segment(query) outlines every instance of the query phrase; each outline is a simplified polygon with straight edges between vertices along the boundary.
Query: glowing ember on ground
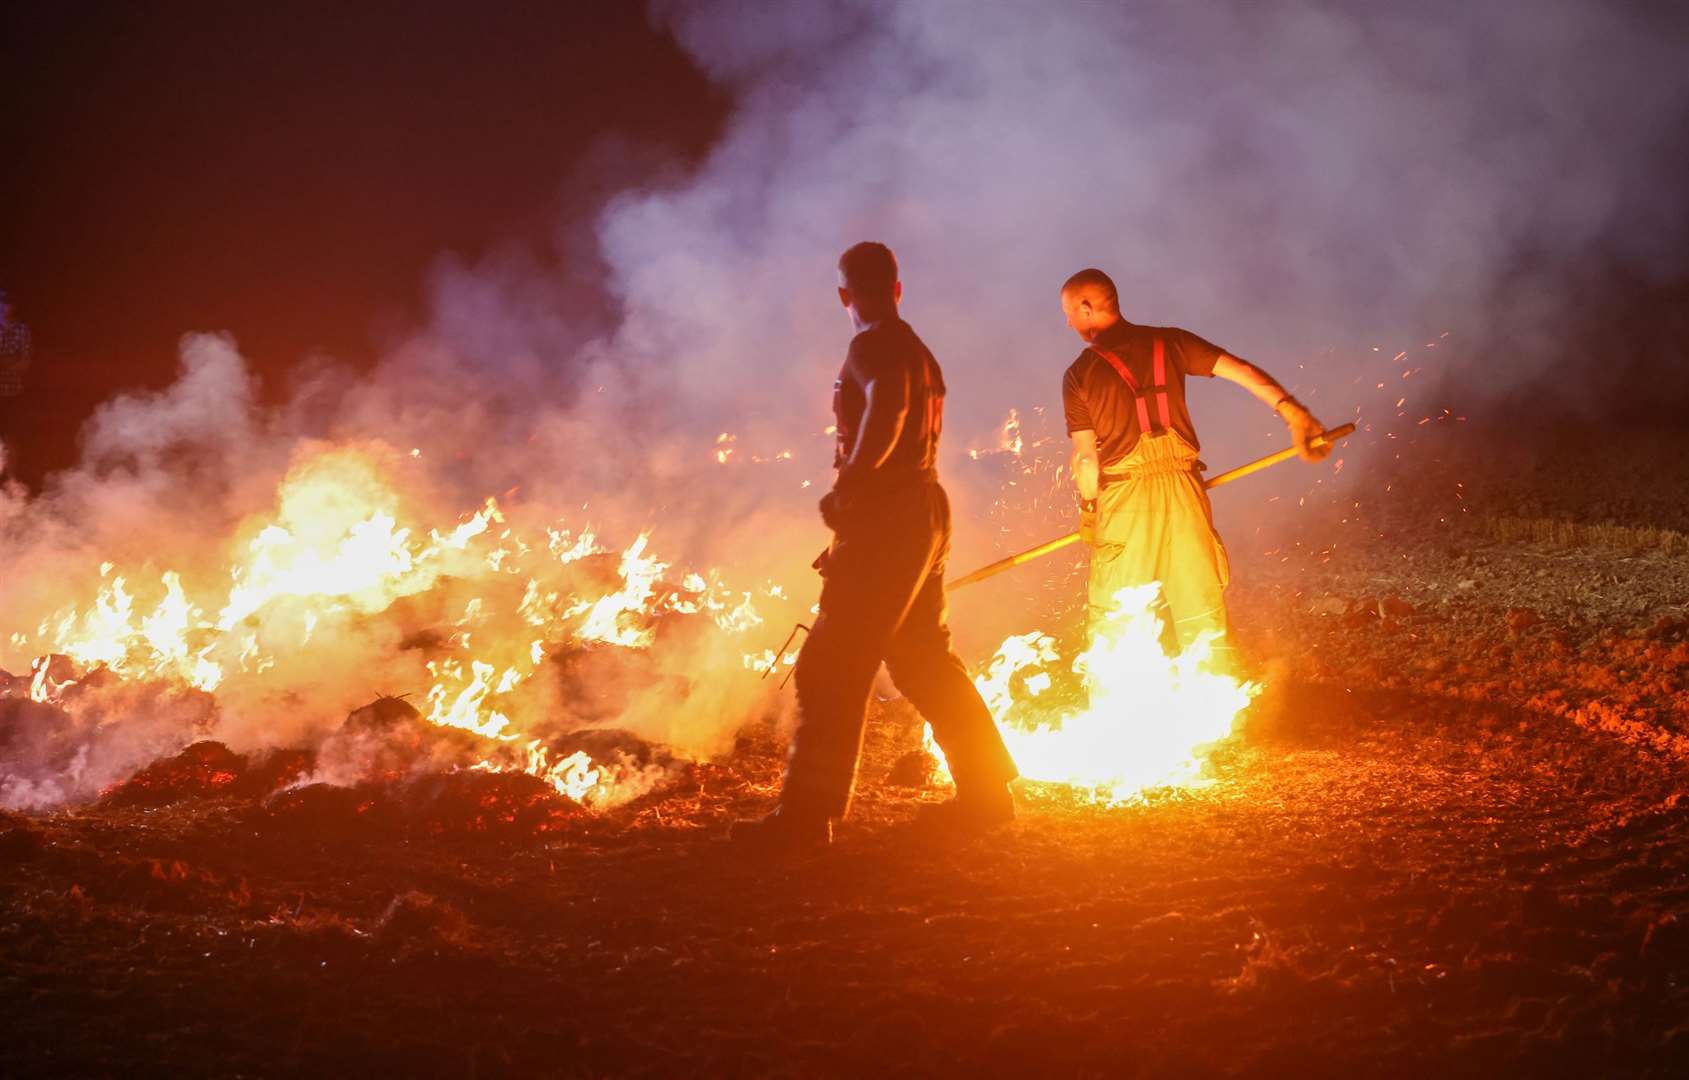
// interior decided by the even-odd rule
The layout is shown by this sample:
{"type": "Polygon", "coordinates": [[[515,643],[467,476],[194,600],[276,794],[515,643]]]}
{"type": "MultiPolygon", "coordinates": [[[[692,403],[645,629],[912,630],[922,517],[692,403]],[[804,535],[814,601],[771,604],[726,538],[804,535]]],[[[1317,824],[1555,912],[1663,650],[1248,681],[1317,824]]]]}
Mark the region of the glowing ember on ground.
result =
{"type": "Polygon", "coordinates": [[[1116,614],[1067,668],[1089,688],[1089,704],[1079,707],[1055,689],[1065,676],[1054,638],[1036,631],[1007,638],[976,682],[1026,780],[1067,784],[1091,791],[1098,801],[1115,805],[1150,789],[1201,785],[1203,749],[1231,735],[1238,717],[1261,688],[1219,669],[1208,641],[1200,640],[1178,656],[1168,657],[1161,644],[1161,623],[1153,607],[1159,586],[1151,585],[1118,593],[1116,614]]]}

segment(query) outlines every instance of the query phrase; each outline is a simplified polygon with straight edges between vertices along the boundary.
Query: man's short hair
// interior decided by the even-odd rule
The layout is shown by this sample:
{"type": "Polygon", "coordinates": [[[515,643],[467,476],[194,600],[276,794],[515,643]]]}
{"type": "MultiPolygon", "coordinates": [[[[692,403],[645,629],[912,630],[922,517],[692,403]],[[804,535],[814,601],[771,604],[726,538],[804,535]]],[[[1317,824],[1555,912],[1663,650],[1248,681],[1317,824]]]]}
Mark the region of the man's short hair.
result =
{"type": "Polygon", "coordinates": [[[1064,284],[1061,291],[1064,295],[1070,291],[1088,288],[1100,289],[1106,297],[1111,308],[1118,309],[1118,293],[1115,283],[1105,272],[1095,268],[1086,268],[1072,275],[1064,284]]]}
{"type": "Polygon", "coordinates": [[[892,250],[882,242],[864,241],[851,246],[839,257],[838,268],[846,285],[853,290],[873,295],[890,293],[898,279],[898,266],[892,250]]]}

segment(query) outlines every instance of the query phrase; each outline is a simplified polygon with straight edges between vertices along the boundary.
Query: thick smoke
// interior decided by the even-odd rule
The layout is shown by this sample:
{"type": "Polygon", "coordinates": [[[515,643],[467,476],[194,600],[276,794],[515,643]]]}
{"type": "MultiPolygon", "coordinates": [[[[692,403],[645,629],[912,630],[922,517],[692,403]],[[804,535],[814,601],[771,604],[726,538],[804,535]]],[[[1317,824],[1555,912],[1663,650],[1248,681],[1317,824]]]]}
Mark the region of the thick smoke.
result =
{"type": "MultiPolygon", "coordinates": [[[[1440,340],[1443,361],[1478,362],[1478,344],[1511,343],[1480,358],[1499,383],[1518,381],[1551,361],[1569,285],[1556,268],[1599,254],[1647,277],[1679,272],[1684,219],[1675,184],[1656,183],[1660,156],[1682,126],[1689,86],[1675,10],[1556,0],[1528,5],[1322,5],[816,3],[657,3],[654,14],[738,100],[723,140],[694,174],[644,187],[636,176],[597,210],[595,233],[566,220],[557,235],[598,247],[437,269],[426,323],[368,372],[314,363],[280,406],[265,406],[230,337],[185,338],[181,380],[163,393],[114,399],[88,425],[83,463],[31,498],[13,485],[0,496],[0,633],[28,632],[64,604],[92,596],[104,561],[143,575],[221,566],[275,513],[277,484],[327,446],[354,446],[382,465],[412,515],[448,524],[495,494],[515,522],[593,527],[613,546],[651,529],[653,548],[682,567],[711,568],[743,589],[783,582],[792,600],[764,605],[770,648],[814,599],[808,561],[825,540],[812,506],[829,477],[828,388],[850,332],[832,291],[832,262],[845,245],[869,237],[892,243],[902,260],[907,315],[945,363],[951,388],[946,466],[958,504],[958,563],[989,556],[1002,538],[984,525],[1001,481],[969,460],[1012,407],[1060,438],[1059,375],[1081,346],[1063,326],[1055,292],[1069,272],[1093,264],[1115,275],[1129,319],[1188,327],[1281,376],[1327,421],[1395,419],[1397,392],[1373,393],[1397,351],[1440,340]],[[581,266],[602,268],[612,327],[570,319],[581,266]]],[[[398,648],[408,626],[371,619],[343,624],[297,671],[273,673],[273,691],[222,700],[222,734],[238,743],[279,743],[319,730],[375,693],[418,689],[419,661],[398,648]]],[[[744,718],[749,703],[710,682],[670,693],[645,678],[623,722],[703,753],[744,718]]],[[[1234,387],[1199,385],[1191,394],[1208,460],[1225,465],[1283,444],[1279,423],[1234,387]]],[[[668,672],[731,661],[694,642],[668,658],[668,672]]],[[[19,671],[23,646],[0,639],[0,666],[19,671]]],[[[1032,534],[1069,524],[1054,512],[1032,534]]],[[[989,629],[1022,628],[1011,611],[989,629]]]]}
{"type": "MultiPolygon", "coordinates": [[[[1062,324],[1055,291],[1072,270],[1096,264],[1116,276],[1129,319],[1188,327],[1279,375],[1330,424],[1359,418],[1375,446],[1424,419],[1478,412],[1473,390],[1500,396],[1562,359],[1568,325],[1591,303],[1593,267],[1618,265],[1647,280],[1683,273],[1686,213],[1667,156],[1689,121],[1689,72],[1679,60],[1689,21],[1679,8],[1564,1],[1526,5],[1274,5],[867,3],[660,5],[657,11],[711,74],[736,88],[741,109],[721,146],[689,185],[626,198],[603,217],[603,242],[628,312],[651,314],[684,363],[685,409],[710,415],[763,417],[817,398],[842,339],[824,273],[835,251],[863,236],[891,241],[903,262],[907,314],[945,362],[952,386],[949,473],[959,479],[960,450],[1011,408],[1059,415],[1059,374],[1080,348],[1062,324]],[[1482,372],[1444,393],[1434,376],[1469,367],[1482,372]]],[[[1215,382],[1192,389],[1206,459],[1220,468],[1283,445],[1283,427],[1237,388],[1215,382]]],[[[1287,468],[1217,500],[1223,527],[1253,527],[1268,495],[1307,489],[1310,473],[1287,468]]],[[[992,533],[965,525],[957,539],[963,562],[983,555],[992,533]]],[[[621,341],[630,353],[645,351],[652,320],[631,319],[621,341]]],[[[984,494],[965,490],[964,524],[981,522],[984,494]]],[[[1349,477],[1363,474],[1368,440],[1349,447],[1349,477]]]]}

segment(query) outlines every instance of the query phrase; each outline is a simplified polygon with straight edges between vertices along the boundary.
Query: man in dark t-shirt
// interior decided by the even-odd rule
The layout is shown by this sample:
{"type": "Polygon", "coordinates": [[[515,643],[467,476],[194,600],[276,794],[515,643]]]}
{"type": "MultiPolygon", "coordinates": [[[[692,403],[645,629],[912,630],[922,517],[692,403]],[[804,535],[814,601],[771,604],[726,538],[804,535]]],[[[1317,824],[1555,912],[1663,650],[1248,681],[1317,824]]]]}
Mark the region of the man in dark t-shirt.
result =
{"type": "Polygon", "coordinates": [[[1087,430],[1098,432],[1098,457],[1104,468],[1122,461],[1135,446],[1144,429],[1138,417],[1139,396],[1097,348],[1109,349],[1126,367],[1139,387],[1149,391],[1142,399],[1150,425],[1177,433],[1195,449],[1201,446],[1184,395],[1185,376],[1212,377],[1223,351],[1191,332],[1177,328],[1137,326],[1122,319],[1100,332],[1093,348],[1086,348],[1067,370],[1063,379],[1063,401],[1068,433],[1087,430]],[[1162,341],[1162,380],[1156,382],[1155,343],[1162,341]]]}
{"type": "Polygon", "coordinates": [[[894,255],[884,244],[862,243],[847,250],[839,261],[839,297],[857,330],[834,388],[837,480],[820,505],[823,518],[835,535],[817,565],[824,576],[818,614],[794,670],[799,710],[778,809],[767,817],[734,826],[734,842],[762,850],[790,851],[823,846],[830,841],[832,820],[845,815],[853,788],[869,692],[882,661],[900,690],[930,724],[958,789],[954,800],[926,808],[927,826],[971,831],[1007,821],[1015,816],[1008,785],[1018,774],[988,710],[951,646],[944,581],[951,536],[950,507],[935,468],[946,386],[933,354],[897,312],[901,291],[894,255]]]}
{"type": "Polygon", "coordinates": [[[1063,376],[1063,403],[1073,450],[1072,472],[1081,502],[1081,535],[1092,548],[1089,599],[1093,633],[1110,618],[1122,590],[1157,583],[1168,645],[1179,652],[1202,638],[1212,643],[1217,667],[1230,665],[1223,591],[1229,579],[1229,561],[1212,521],[1211,507],[1200,476],[1199,441],[1185,398],[1186,376],[1221,377],[1244,387],[1283,417],[1303,458],[1317,461],[1330,454],[1330,446],[1313,444],[1324,427],[1269,374],[1183,329],[1134,325],[1120,316],[1116,286],[1101,270],[1087,269],[1065,282],[1060,299],[1068,323],[1088,345],[1063,376]]]}

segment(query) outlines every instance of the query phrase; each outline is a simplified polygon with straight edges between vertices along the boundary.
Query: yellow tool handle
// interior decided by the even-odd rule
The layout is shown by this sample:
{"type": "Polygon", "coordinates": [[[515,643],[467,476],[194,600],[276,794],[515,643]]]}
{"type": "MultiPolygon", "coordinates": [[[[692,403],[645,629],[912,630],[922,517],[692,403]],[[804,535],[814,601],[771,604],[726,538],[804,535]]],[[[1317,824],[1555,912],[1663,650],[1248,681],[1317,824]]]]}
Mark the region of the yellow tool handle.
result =
{"type": "MultiPolygon", "coordinates": [[[[1080,534],[1076,531],[981,567],[962,577],[947,583],[946,588],[950,591],[981,581],[1080,541],[1080,534]]],[[[1205,489],[1212,489],[1296,456],[1296,447],[1290,447],[1247,463],[1203,481],[1205,489]]],[[[1357,425],[1351,422],[1329,430],[1312,441],[1317,446],[1335,442],[1353,433],[1357,425]]]]}
{"type": "MultiPolygon", "coordinates": [[[[1211,489],[1294,457],[1298,454],[1295,447],[1290,447],[1240,466],[1205,480],[1204,488],[1211,489]]],[[[1312,441],[1313,446],[1322,446],[1344,438],[1356,431],[1356,423],[1350,422],[1324,432],[1312,441]]]]}

